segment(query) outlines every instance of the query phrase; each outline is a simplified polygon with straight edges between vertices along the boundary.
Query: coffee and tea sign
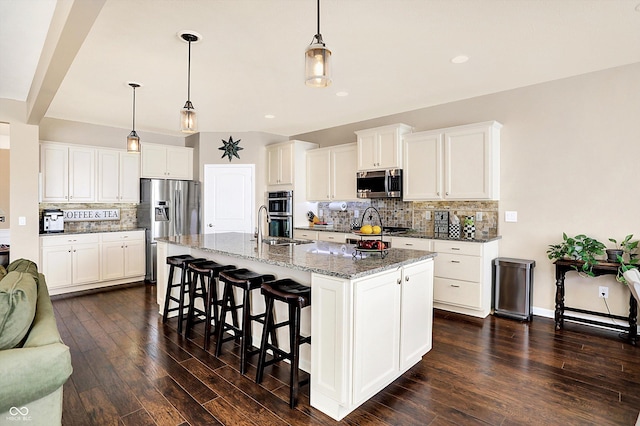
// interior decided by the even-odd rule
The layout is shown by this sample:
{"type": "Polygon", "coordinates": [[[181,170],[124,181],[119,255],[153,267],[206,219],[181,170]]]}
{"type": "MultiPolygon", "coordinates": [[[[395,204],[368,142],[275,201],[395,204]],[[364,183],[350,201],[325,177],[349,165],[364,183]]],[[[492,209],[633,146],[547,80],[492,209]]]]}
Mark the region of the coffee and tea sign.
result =
{"type": "Polygon", "coordinates": [[[77,210],[63,210],[64,222],[78,221],[97,221],[120,220],[120,209],[79,209],[77,210]]]}

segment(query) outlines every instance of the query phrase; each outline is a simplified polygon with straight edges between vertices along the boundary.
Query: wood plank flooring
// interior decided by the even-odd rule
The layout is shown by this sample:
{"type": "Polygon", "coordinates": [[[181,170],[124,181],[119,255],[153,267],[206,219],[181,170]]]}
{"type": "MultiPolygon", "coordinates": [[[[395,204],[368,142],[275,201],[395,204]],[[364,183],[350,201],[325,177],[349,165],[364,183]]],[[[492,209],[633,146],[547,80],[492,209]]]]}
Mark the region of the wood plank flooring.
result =
{"type": "Polygon", "coordinates": [[[433,348],[420,363],[340,422],[336,422],[309,405],[308,387],[303,387],[299,406],[292,411],[288,406],[288,365],[268,367],[262,385],[254,384],[255,366],[244,376],[239,375],[237,347],[227,343],[220,359],[202,350],[202,336],[196,333],[191,341],[176,334],[174,323],[162,324],[156,303],[156,287],[142,283],[137,286],[67,298],[55,298],[53,303],[62,338],[71,349],[74,372],[64,387],[63,418],[64,425],[393,425],[634,425],[640,409],[640,348],[627,344],[614,332],[568,323],[563,331],[555,333],[552,320],[538,317],[530,324],[492,316],[482,319],[436,311],[434,315],[433,348]]]}

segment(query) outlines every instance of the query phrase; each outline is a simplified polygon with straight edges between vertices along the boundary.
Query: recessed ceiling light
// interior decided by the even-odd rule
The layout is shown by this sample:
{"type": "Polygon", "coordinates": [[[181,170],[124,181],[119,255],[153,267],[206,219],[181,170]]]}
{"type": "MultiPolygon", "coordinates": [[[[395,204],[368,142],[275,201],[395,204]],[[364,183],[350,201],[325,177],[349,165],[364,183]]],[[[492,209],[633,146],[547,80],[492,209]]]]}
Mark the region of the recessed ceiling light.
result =
{"type": "Polygon", "coordinates": [[[275,115],[270,114],[266,114],[264,117],[264,118],[271,119],[275,118],[275,115]]]}
{"type": "Polygon", "coordinates": [[[349,93],[345,91],[340,91],[336,93],[336,96],[340,97],[344,97],[349,95],[349,93]]]}
{"type": "Polygon", "coordinates": [[[467,62],[469,59],[469,57],[465,55],[460,55],[453,57],[451,60],[452,63],[457,64],[461,64],[467,62]]]}

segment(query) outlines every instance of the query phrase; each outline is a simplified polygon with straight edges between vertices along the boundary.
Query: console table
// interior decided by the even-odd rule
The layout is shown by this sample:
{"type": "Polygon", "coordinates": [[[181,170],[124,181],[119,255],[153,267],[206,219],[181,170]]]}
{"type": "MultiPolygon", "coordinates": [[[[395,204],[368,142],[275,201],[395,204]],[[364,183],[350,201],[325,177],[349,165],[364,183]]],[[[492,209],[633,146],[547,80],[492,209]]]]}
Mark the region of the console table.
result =
{"type": "MultiPolygon", "coordinates": [[[[565,286],[564,284],[566,272],[580,270],[584,262],[573,260],[558,260],[554,262],[556,270],[555,329],[559,330],[563,328],[565,319],[586,324],[597,325],[624,331],[628,333],[628,341],[635,345],[638,339],[637,332],[637,303],[634,297],[630,293],[629,308],[629,316],[625,317],[621,316],[575,308],[568,307],[564,305],[565,291],[565,286]],[[565,311],[575,312],[628,321],[628,326],[607,323],[600,321],[566,315],[565,311]]],[[[619,264],[602,262],[594,266],[592,270],[595,276],[608,275],[617,275],[619,264]]]]}

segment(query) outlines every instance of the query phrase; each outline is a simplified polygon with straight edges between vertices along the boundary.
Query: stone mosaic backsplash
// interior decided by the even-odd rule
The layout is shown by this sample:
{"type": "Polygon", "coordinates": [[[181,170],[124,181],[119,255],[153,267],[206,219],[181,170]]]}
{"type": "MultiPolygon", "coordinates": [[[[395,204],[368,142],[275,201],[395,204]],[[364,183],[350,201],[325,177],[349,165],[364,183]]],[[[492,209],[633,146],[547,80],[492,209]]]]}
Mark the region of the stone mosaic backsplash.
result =
{"type": "MultiPolygon", "coordinates": [[[[384,226],[394,226],[411,228],[419,232],[431,233],[434,229],[434,211],[448,211],[450,215],[456,214],[462,223],[464,216],[475,216],[477,212],[482,212],[482,221],[475,221],[476,236],[485,237],[495,237],[499,235],[498,225],[499,201],[405,201],[393,199],[374,199],[369,201],[357,202],[348,202],[346,211],[330,210],[328,202],[318,202],[318,212],[321,219],[327,222],[333,222],[335,230],[350,230],[352,220],[360,221],[362,215],[367,207],[375,207],[380,213],[384,226]],[[354,214],[357,209],[360,215],[356,218],[354,214]],[[426,219],[428,211],[431,219],[426,219]]],[[[374,213],[373,225],[378,224],[374,213]]]]}
{"type": "Polygon", "coordinates": [[[39,206],[39,219],[42,224],[43,211],[46,209],[77,210],[88,209],[120,209],[120,220],[84,221],[79,221],[75,222],[65,221],[64,226],[64,231],[77,233],[80,232],[98,232],[121,231],[131,230],[137,228],[137,204],[117,203],[75,203],[71,204],[65,203],[41,203],[39,206]]]}

